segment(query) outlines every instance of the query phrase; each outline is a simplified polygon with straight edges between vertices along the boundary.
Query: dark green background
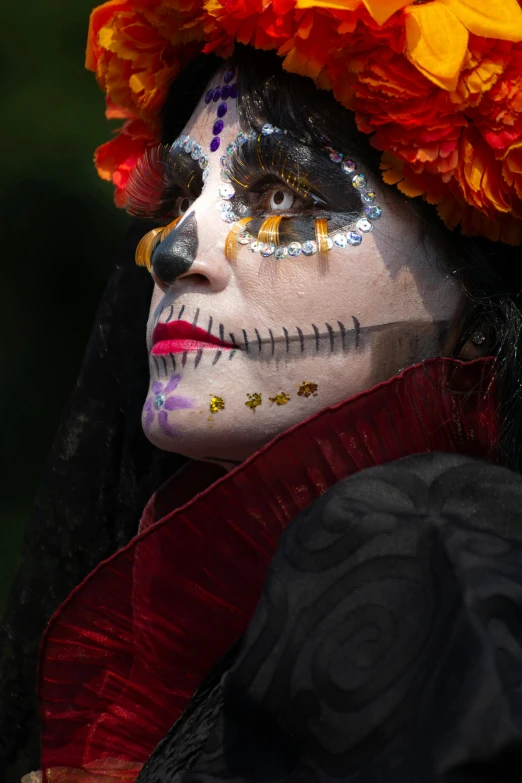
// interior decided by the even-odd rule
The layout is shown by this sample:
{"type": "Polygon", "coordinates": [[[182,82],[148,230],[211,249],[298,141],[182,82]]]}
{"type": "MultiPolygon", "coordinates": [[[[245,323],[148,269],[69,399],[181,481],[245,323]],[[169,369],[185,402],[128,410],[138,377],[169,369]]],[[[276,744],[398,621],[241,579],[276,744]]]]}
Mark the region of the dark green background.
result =
{"type": "Polygon", "coordinates": [[[0,288],[0,385],[3,445],[2,485],[0,515],[0,617],[15,570],[22,536],[62,410],[76,378],[98,299],[117,255],[127,223],[125,214],[113,206],[112,186],[98,179],[92,163],[93,149],[110,137],[110,127],[104,116],[104,99],[93,74],[84,70],[84,55],[89,13],[94,4],[88,0],[31,0],[30,4],[10,2],[2,10],[2,44],[0,52],[2,167],[0,195],[2,284],[0,288]]]}

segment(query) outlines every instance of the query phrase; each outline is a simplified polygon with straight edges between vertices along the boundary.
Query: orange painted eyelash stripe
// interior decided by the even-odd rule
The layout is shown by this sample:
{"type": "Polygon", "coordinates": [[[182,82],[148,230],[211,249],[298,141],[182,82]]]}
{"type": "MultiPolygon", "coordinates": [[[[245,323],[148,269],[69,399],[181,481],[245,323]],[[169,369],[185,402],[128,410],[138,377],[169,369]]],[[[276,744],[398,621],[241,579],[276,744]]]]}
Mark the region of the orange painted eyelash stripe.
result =
{"type": "Polygon", "coordinates": [[[135,262],[138,266],[145,267],[150,273],[151,269],[151,260],[153,252],[158,245],[177,225],[181,219],[181,215],[166,226],[155,228],[150,231],[141,239],[136,248],[135,255],[135,262]]]}
{"type": "Polygon", "coordinates": [[[327,241],[328,233],[328,221],[324,218],[317,218],[315,221],[315,235],[317,247],[317,251],[319,254],[327,252],[329,250],[327,241]]]}
{"type": "Polygon", "coordinates": [[[280,242],[279,237],[279,226],[284,216],[279,215],[269,217],[261,224],[258,234],[258,241],[264,243],[272,243],[276,246],[278,246],[280,242]]]}
{"type": "Polygon", "coordinates": [[[246,217],[240,219],[231,229],[228,234],[225,241],[225,258],[231,263],[237,259],[238,249],[238,236],[241,232],[252,219],[251,217],[246,217]]]}

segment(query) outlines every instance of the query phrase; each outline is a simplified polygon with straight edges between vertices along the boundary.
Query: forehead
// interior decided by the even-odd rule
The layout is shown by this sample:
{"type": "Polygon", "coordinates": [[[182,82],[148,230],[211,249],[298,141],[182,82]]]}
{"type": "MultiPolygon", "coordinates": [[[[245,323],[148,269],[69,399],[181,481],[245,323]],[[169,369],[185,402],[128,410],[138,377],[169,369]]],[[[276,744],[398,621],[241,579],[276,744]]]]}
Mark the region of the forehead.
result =
{"type": "Polygon", "coordinates": [[[238,132],[239,121],[237,107],[237,90],[236,71],[229,66],[223,66],[211,79],[203,91],[199,101],[185,128],[184,132],[196,138],[199,143],[210,151],[211,157],[219,159],[225,152],[227,144],[238,132]]]}

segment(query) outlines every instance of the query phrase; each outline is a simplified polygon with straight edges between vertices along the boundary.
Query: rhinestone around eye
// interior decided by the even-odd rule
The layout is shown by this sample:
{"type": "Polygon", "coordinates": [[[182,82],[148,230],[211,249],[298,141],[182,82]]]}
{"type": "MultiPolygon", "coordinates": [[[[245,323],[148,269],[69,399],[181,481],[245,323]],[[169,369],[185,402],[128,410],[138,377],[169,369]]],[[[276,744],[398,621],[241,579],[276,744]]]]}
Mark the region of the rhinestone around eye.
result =
{"type": "Polygon", "coordinates": [[[204,170],[208,167],[209,160],[208,155],[204,154],[200,156],[198,161],[200,168],[204,170]]]}
{"type": "Polygon", "coordinates": [[[275,245],[272,243],[262,243],[262,246],[260,252],[263,257],[268,257],[274,254],[275,249],[275,245]]]}
{"type": "Polygon", "coordinates": [[[186,153],[190,153],[191,152],[193,148],[195,143],[194,139],[193,139],[189,137],[186,141],[183,147],[183,148],[186,153]]]}
{"type": "Polygon", "coordinates": [[[245,245],[245,244],[249,244],[251,243],[253,239],[253,235],[249,232],[245,230],[245,231],[240,232],[237,238],[239,243],[245,245]]]}
{"type": "Polygon", "coordinates": [[[317,245],[315,241],[309,240],[302,244],[302,252],[305,256],[309,256],[314,255],[317,251],[317,245]]]}
{"type": "Polygon", "coordinates": [[[219,195],[222,199],[229,200],[233,198],[235,194],[235,191],[232,185],[228,184],[223,184],[219,189],[219,195]]]}
{"type": "Polygon", "coordinates": [[[230,155],[235,151],[236,147],[236,146],[235,142],[230,142],[226,148],[226,151],[228,155],[230,155]]]}
{"type": "Polygon", "coordinates": [[[207,168],[203,170],[202,178],[204,183],[207,180],[210,175],[210,170],[207,168]]]}
{"type": "Polygon", "coordinates": [[[367,186],[367,180],[364,174],[357,174],[352,178],[352,182],[353,186],[357,189],[361,189],[367,186]]]}
{"type": "Polygon", "coordinates": [[[344,160],[341,165],[341,169],[343,172],[347,174],[351,174],[356,171],[357,167],[356,163],[354,161],[350,160],[344,160]]]}
{"type": "Polygon", "coordinates": [[[225,182],[230,183],[231,179],[227,170],[226,169],[222,169],[220,173],[220,178],[225,182]]]}
{"type": "Polygon", "coordinates": [[[192,150],[191,155],[192,159],[197,160],[202,156],[203,152],[201,145],[197,144],[195,144],[192,150]]]}
{"type": "Polygon", "coordinates": [[[371,190],[368,190],[362,193],[361,194],[361,198],[364,203],[368,204],[372,203],[375,199],[377,195],[375,191],[371,190]]]}
{"type": "Polygon", "coordinates": [[[222,155],[220,158],[220,164],[222,168],[228,166],[228,158],[226,155],[222,155]]]}
{"type": "Polygon", "coordinates": [[[248,135],[245,132],[241,131],[238,135],[236,139],[236,145],[241,146],[246,143],[248,139],[248,135]]]}
{"type": "Polygon", "coordinates": [[[262,126],[261,130],[261,134],[266,136],[271,135],[274,133],[274,127],[270,124],[267,123],[262,126]]]}
{"type": "Polygon", "coordinates": [[[350,231],[347,236],[348,242],[352,245],[357,245],[361,244],[362,240],[362,235],[359,233],[355,231],[350,231]]]}
{"type": "Polygon", "coordinates": [[[362,218],[357,221],[356,225],[356,229],[361,232],[366,233],[372,231],[373,227],[371,222],[364,218],[362,218]]]}
{"type": "Polygon", "coordinates": [[[340,152],[335,150],[331,150],[329,154],[331,160],[335,163],[341,163],[343,160],[343,153],[340,152]]]}
{"type": "Polygon", "coordinates": [[[380,207],[375,205],[369,206],[365,209],[366,214],[370,220],[375,220],[380,218],[382,214],[382,211],[380,207]]]}
{"type": "Polygon", "coordinates": [[[301,253],[301,244],[298,242],[292,242],[288,247],[288,254],[293,257],[299,256],[301,253]]]}
{"type": "Polygon", "coordinates": [[[285,246],[278,246],[275,251],[275,258],[278,260],[284,260],[288,255],[288,248],[285,246]]]}
{"type": "Polygon", "coordinates": [[[216,206],[218,210],[219,211],[223,213],[224,212],[229,212],[233,210],[232,206],[229,202],[222,199],[221,199],[217,202],[216,206]]]}
{"type": "Polygon", "coordinates": [[[342,248],[346,247],[348,243],[348,239],[345,233],[341,232],[337,232],[333,237],[333,241],[334,245],[340,248],[342,248]]]}
{"type": "Polygon", "coordinates": [[[237,214],[231,211],[227,211],[222,213],[222,219],[227,223],[233,223],[237,222],[239,218],[237,214]]]}
{"type": "Polygon", "coordinates": [[[257,240],[255,240],[251,243],[250,248],[252,252],[259,252],[263,246],[263,243],[257,240]]]}
{"type": "Polygon", "coordinates": [[[175,141],[174,146],[179,146],[184,147],[185,143],[189,140],[189,136],[185,134],[181,136],[175,141]]]}

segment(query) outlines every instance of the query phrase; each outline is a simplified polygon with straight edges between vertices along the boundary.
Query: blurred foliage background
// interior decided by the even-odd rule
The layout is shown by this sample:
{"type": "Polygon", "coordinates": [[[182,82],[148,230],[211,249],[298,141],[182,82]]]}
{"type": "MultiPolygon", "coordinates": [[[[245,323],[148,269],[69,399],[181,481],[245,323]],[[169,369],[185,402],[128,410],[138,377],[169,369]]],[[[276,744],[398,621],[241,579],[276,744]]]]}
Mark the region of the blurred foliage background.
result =
{"type": "Polygon", "coordinates": [[[10,3],[2,8],[2,45],[0,53],[2,159],[1,187],[2,259],[0,363],[3,457],[0,521],[0,618],[15,571],[23,533],[59,419],[77,375],[99,296],[111,271],[127,225],[126,215],[113,206],[111,186],[98,180],[92,161],[94,148],[111,137],[109,124],[104,117],[104,99],[93,74],[84,70],[84,54],[91,0],[34,0],[30,3],[10,3]]]}

